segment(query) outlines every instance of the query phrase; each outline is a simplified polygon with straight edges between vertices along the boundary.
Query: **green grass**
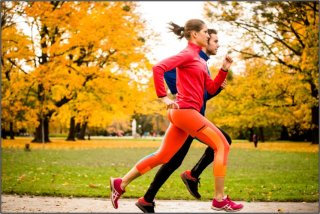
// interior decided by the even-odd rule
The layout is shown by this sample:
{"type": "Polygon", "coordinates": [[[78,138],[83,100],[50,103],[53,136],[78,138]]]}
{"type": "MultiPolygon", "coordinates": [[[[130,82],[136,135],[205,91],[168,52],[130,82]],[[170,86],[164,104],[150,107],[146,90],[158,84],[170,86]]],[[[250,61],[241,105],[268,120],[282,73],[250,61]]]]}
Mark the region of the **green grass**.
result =
{"type": "MultiPolygon", "coordinates": [[[[139,160],[146,155],[155,151],[157,149],[147,148],[109,149],[67,150],[34,150],[27,152],[21,149],[6,149],[2,150],[2,193],[61,196],[86,197],[109,197],[109,177],[121,177],[139,160]]],[[[225,186],[225,193],[230,195],[234,200],[257,201],[298,201],[313,202],[318,201],[318,153],[305,153],[283,152],[239,149],[233,148],[229,154],[228,167],[225,186]]],[[[156,199],[194,199],[187,191],[179,175],[184,170],[192,168],[201,156],[204,150],[203,148],[191,148],[182,166],[174,173],[160,190],[156,199]]],[[[157,167],[146,174],[133,181],[127,188],[124,197],[131,198],[137,198],[143,196],[151,182],[158,168],[157,167]]],[[[213,187],[212,164],[201,174],[201,185],[199,189],[203,200],[213,199],[213,187]]]]}

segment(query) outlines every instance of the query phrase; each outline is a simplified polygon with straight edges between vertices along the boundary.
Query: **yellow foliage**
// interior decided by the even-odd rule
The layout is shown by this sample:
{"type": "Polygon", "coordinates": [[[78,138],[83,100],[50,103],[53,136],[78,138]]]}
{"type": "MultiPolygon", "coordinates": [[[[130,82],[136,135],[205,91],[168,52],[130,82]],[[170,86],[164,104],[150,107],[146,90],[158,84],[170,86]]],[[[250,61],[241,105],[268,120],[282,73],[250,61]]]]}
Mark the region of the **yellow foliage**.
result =
{"type": "Polygon", "coordinates": [[[228,81],[227,87],[216,97],[209,101],[207,113],[208,118],[220,126],[229,126],[237,128],[242,128],[265,127],[277,125],[281,125],[292,126],[300,123],[300,127],[306,129],[310,128],[311,114],[310,107],[315,104],[309,92],[308,85],[298,80],[298,75],[287,74],[283,72],[284,67],[271,65],[262,60],[255,59],[246,61],[246,71],[240,75],[234,75],[232,81],[228,81]]]}
{"type": "MultiPolygon", "coordinates": [[[[43,144],[39,143],[30,143],[31,139],[29,138],[21,138],[21,137],[14,140],[3,140],[2,148],[14,148],[23,149],[25,146],[25,144],[30,144],[30,149],[46,149],[50,150],[71,149],[81,150],[85,149],[108,148],[154,148],[156,149],[160,146],[161,142],[160,140],[151,141],[140,140],[131,141],[125,140],[104,140],[98,139],[100,140],[81,141],[71,142],[60,139],[55,139],[50,143],[43,144]]],[[[231,151],[234,148],[253,150],[271,151],[294,152],[307,152],[312,153],[319,152],[319,148],[318,145],[307,143],[268,142],[260,143],[257,149],[253,144],[246,142],[244,143],[234,142],[231,147],[231,151]]],[[[199,142],[195,141],[191,146],[193,148],[205,148],[206,146],[199,142]]]]}
{"type": "MultiPolygon", "coordinates": [[[[27,26],[32,32],[32,37],[17,30],[16,25],[5,28],[2,35],[3,53],[4,59],[15,58],[17,65],[21,66],[20,62],[29,65],[30,71],[22,76],[14,78],[19,72],[19,66],[12,68],[12,63],[5,61],[2,72],[4,83],[2,104],[6,118],[12,117],[11,121],[17,122],[14,118],[22,108],[11,105],[14,103],[23,107],[28,106],[22,119],[35,126],[40,114],[47,114],[54,112],[51,122],[62,123],[68,127],[71,116],[75,116],[78,122],[88,122],[93,126],[105,126],[109,124],[116,118],[127,118],[139,109],[140,104],[149,105],[148,94],[147,90],[140,90],[147,85],[137,83],[143,79],[149,79],[150,75],[146,74],[150,66],[146,56],[148,48],[143,41],[149,36],[145,31],[145,25],[135,10],[137,2],[57,2],[23,2],[15,4],[22,8],[27,26]],[[12,74],[10,80],[6,78],[9,68],[12,74]],[[20,101],[22,98],[25,102],[20,101]]],[[[8,12],[13,15],[15,11],[14,5],[8,12]]],[[[23,121],[18,122],[23,125],[23,121]]]]}

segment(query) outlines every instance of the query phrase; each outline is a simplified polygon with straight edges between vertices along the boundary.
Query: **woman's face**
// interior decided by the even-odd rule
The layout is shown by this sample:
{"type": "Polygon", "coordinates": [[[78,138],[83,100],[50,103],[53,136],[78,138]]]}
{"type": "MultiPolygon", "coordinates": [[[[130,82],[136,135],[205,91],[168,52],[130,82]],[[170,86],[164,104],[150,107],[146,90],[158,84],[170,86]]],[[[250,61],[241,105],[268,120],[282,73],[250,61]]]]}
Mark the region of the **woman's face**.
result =
{"type": "Polygon", "coordinates": [[[208,40],[210,37],[208,33],[208,30],[206,25],[203,25],[203,28],[198,32],[194,32],[194,35],[195,41],[198,45],[202,47],[206,47],[208,44],[208,40]]]}

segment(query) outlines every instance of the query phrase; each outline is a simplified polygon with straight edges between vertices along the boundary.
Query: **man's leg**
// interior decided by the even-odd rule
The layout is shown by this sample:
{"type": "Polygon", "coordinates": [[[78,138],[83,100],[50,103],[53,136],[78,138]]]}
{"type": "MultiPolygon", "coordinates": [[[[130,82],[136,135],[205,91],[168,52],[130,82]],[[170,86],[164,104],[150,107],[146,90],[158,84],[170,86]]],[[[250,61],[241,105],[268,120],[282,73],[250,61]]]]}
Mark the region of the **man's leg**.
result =
{"type": "MultiPolygon", "coordinates": [[[[199,176],[207,166],[213,162],[214,158],[214,152],[212,148],[208,146],[203,155],[191,171],[189,170],[188,170],[181,174],[181,177],[186,186],[190,193],[192,195],[197,198],[200,198],[201,196],[198,191],[198,184],[200,180],[199,176]]],[[[223,134],[227,140],[229,144],[230,145],[231,145],[232,141],[230,136],[224,131],[218,127],[217,127],[223,134]]]]}
{"type": "Polygon", "coordinates": [[[192,136],[188,136],[188,137],[183,145],[175,155],[171,158],[169,162],[161,166],[161,167],[156,174],[153,181],[149,187],[144,197],[146,201],[151,202],[154,200],[155,196],[159,190],[160,188],[175,170],[180,166],[188,151],[193,140],[192,136]]]}

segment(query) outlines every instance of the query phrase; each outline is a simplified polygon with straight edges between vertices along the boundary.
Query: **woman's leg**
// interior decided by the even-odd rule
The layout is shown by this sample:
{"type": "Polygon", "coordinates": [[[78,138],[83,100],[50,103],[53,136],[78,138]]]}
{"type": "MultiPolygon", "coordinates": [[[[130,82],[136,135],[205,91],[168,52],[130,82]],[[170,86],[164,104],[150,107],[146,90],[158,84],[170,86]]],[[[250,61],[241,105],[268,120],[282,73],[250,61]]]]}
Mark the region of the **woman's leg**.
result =
{"type": "MultiPolygon", "coordinates": [[[[203,171],[207,166],[213,162],[214,158],[214,150],[209,146],[208,146],[203,155],[194,167],[192,168],[191,172],[191,176],[195,178],[198,178],[203,171]]],[[[222,133],[228,142],[229,145],[231,145],[232,141],[231,137],[223,130],[221,128],[217,127],[222,133]]]]}
{"type": "Polygon", "coordinates": [[[180,166],[188,151],[190,147],[193,140],[193,139],[190,135],[186,140],[183,145],[178,151],[170,160],[170,161],[162,166],[161,167],[156,174],[153,180],[144,196],[144,199],[148,202],[152,202],[160,188],[175,170],[180,166]]]}
{"type": "Polygon", "coordinates": [[[131,181],[155,167],[161,164],[167,163],[181,147],[189,135],[183,131],[172,124],[170,124],[167,130],[162,143],[159,149],[154,153],[145,157],[138,162],[122,179],[121,189],[124,189],[131,181]]]}
{"type": "Polygon", "coordinates": [[[218,200],[222,200],[224,196],[224,178],[226,173],[227,159],[229,151],[229,145],[226,139],[218,128],[214,125],[208,120],[195,110],[187,109],[180,109],[178,110],[171,110],[170,113],[173,123],[178,127],[188,133],[192,136],[195,137],[214,149],[215,153],[215,160],[213,166],[213,171],[215,178],[215,198],[218,200]]]}
{"type": "Polygon", "coordinates": [[[113,205],[117,210],[118,206],[118,201],[121,196],[125,191],[125,187],[136,178],[150,170],[155,167],[161,164],[166,163],[170,160],[183,144],[187,138],[188,134],[171,123],[170,123],[163,140],[161,145],[158,151],[142,159],[122,178],[110,178],[111,196],[111,201],[113,205]]]}
{"type": "Polygon", "coordinates": [[[207,143],[210,147],[214,149],[215,155],[215,160],[213,166],[214,170],[215,182],[215,199],[219,201],[223,199],[224,197],[224,178],[226,173],[227,161],[229,150],[229,145],[226,139],[218,128],[214,126],[211,122],[204,118],[203,118],[205,122],[205,127],[198,131],[196,135],[197,138],[202,141],[207,143]]]}
{"type": "Polygon", "coordinates": [[[176,153],[181,147],[187,138],[188,134],[174,125],[174,124],[170,123],[160,147],[156,152],[140,160],[136,165],[136,167],[141,174],[143,174],[155,167],[161,164],[167,163],[176,153]]]}

